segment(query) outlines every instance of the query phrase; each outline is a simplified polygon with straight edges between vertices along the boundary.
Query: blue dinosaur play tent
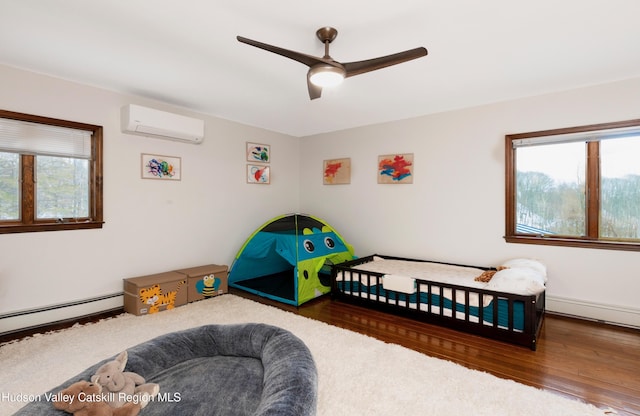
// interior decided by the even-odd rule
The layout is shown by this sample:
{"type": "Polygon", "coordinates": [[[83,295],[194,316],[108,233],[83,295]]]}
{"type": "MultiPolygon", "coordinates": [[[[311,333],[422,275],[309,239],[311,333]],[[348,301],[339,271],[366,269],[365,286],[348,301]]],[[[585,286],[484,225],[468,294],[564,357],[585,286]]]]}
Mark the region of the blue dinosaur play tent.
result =
{"type": "Polygon", "coordinates": [[[330,288],[330,265],[353,259],[353,248],[326,222],[314,216],[302,214],[288,214],[273,218],[257,229],[246,241],[237,254],[229,271],[228,280],[229,286],[265,297],[296,306],[329,292],[330,288]]]}

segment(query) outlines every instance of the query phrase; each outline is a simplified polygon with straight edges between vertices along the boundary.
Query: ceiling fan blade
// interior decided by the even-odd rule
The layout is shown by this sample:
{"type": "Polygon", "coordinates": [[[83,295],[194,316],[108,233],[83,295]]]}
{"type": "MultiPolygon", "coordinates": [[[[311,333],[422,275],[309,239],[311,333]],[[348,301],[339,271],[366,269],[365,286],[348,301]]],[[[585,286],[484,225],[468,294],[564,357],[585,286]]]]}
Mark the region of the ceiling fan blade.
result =
{"type": "Polygon", "coordinates": [[[309,95],[310,99],[313,100],[321,97],[322,89],[323,88],[314,84],[310,81],[310,72],[308,72],[307,75],[307,83],[309,95]]]}
{"type": "Polygon", "coordinates": [[[310,67],[319,63],[327,63],[333,65],[331,60],[321,58],[289,50],[257,41],[238,36],[237,37],[238,41],[270,52],[283,56],[301,63],[310,67]]]}
{"type": "Polygon", "coordinates": [[[428,55],[427,49],[423,47],[417,48],[382,57],[366,60],[342,64],[346,71],[346,77],[353,76],[380,69],[415,59],[428,55]]]}

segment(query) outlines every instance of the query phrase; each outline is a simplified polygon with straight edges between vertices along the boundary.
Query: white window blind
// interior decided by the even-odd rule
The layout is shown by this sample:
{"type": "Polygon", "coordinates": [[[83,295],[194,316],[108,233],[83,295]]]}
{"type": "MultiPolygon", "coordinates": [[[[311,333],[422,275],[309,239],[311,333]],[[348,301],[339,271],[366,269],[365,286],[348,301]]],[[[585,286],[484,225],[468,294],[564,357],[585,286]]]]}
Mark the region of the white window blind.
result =
{"type": "Polygon", "coordinates": [[[21,153],[91,159],[91,131],[41,124],[10,119],[0,118],[0,151],[21,153]]]}

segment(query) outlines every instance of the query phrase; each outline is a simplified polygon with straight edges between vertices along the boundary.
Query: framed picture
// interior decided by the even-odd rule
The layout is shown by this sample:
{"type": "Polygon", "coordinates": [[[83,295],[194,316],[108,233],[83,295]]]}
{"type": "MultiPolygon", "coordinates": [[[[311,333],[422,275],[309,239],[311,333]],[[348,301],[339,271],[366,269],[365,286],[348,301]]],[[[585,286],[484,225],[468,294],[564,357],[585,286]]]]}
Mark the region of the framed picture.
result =
{"type": "Polygon", "coordinates": [[[247,183],[256,184],[270,184],[270,167],[265,165],[247,164],[247,183]]]}
{"type": "Polygon", "coordinates": [[[350,158],[343,158],[339,159],[323,160],[323,184],[328,185],[350,184],[351,168],[351,162],[350,158]]]}
{"type": "Polygon", "coordinates": [[[391,154],[389,155],[382,155],[378,157],[378,184],[413,184],[413,175],[414,159],[413,154],[391,154]]]}
{"type": "Polygon", "coordinates": [[[246,144],[246,159],[248,162],[259,163],[269,163],[271,159],[271,154],[270,145],[248,142],[246,144]]]}
{"type": "Polygon", "coordinates": [[[149,154],[141,154],[141,178],[146,179],[173,180],[181,180],[181,157],[166,156],[149,154]]]}

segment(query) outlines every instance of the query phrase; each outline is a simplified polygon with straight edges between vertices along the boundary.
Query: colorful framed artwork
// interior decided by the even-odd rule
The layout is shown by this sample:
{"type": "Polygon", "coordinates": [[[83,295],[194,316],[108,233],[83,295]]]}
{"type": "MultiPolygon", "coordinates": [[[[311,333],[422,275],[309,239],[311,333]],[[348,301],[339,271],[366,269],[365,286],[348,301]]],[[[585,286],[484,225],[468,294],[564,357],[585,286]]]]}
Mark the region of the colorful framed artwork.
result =
{"type": "Polygon", "coordinates": [[[248,142],[246,144],[246,159],[248,162],[259,163],[269,163],[271,160],[271,154],[270,145],[248,142]]]}
{"type": "Polygon", "coordinates": [[[378,157],[378,184],[413,184],[413,175],[414,159],[413,154],[391,154],[389,155],[382,155],[378,157]]]}
{"type": "Polygon", "coordinates": [[[323,160],[323,184],[328,185],[350,184],[351,168],[351,162],[350,158],[343,158],[339,159],[323,160]]]}
{"type": "Polygon", "coordinates": [[[270,184],[270,166],[263,165],[247,164],[247,183],[256,184],[270,184]]]}
{"type": "Polygon", "coordinates": [[[152,154],[141,154],[141,177],[144,179],[175,180],[181,180],[181,157],[156,155],[152,154]]]}

